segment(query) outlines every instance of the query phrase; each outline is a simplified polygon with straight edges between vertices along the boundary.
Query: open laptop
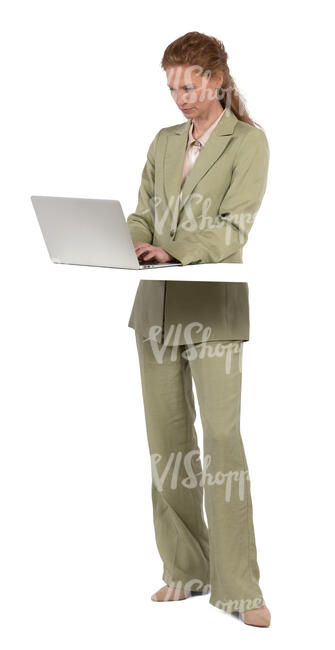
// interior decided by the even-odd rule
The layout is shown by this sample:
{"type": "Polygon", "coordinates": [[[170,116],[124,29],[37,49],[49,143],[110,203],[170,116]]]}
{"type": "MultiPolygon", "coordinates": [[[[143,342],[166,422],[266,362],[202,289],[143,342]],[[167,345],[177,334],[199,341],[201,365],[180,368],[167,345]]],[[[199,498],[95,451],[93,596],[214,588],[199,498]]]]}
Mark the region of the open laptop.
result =
{"type": "Polygon", "coordinates": [[[124,214],[120,202],[116,200],[38,196],[31,196],[31,200],[47,247],[51,260],[56,263],[131,269],[148,269],[182,265],[179,261],[164,264],[151,262],[142,263],[138,261],[124,214]]]}

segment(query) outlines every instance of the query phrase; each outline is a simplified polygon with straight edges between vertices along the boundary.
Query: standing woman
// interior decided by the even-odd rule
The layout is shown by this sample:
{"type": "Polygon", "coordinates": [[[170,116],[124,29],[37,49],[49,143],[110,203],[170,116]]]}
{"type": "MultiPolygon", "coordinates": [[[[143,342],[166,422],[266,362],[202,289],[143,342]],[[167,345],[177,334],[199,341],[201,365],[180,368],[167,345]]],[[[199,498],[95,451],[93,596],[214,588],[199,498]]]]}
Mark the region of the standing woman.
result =
{"type": "MultiPolygon", "coordinates": [[[[243,282],[196,282],[141,280],[128,324],[135,329],[139,360],[148,440],[152,463],[152,498],[156,541],[164,566],[163,579],[166,584],[151,597],[154,601],[182,600],[193,594],[211,592],[209,603],[227,611],[239,611],[245,624],[268,627],[271,617],[260,588],[248,470],[240,431],[241,365],[243,342],[249,340],[248,284],[243,282]],[[204,436],[204,472],[201,465],[194,422],[195,415],[192,376],[195,382],[204,436]],[[203,488],[208,525],[207,529],[203,514],[203,488]]],[[[178,260],[183,265],[199,263],[242,263],[242,250],[266,189],[270,149],[265,134],[249,117],[229,71],[226,51],[221,41],[198,32],[190,32],[170,44],[165,51],[162,61],[171,95],[188,121],[159,130],[150,146],[141,181],[136,211],[127,218],[138,260],[162,263],[178,260]]]]}

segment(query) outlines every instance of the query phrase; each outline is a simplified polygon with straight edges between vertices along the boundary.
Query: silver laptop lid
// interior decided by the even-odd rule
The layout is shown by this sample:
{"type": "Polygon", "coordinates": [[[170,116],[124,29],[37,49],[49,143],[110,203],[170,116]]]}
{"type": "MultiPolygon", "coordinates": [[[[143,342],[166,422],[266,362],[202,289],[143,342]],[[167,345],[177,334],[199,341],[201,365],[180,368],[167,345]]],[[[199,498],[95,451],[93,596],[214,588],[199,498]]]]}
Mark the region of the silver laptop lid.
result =
{"type": "Polygon", "coordinates": [[[140,268],[120,202],[116,200],[41,196],[30,196],[51,260],[60,263],[136,269],[140,268]]]}

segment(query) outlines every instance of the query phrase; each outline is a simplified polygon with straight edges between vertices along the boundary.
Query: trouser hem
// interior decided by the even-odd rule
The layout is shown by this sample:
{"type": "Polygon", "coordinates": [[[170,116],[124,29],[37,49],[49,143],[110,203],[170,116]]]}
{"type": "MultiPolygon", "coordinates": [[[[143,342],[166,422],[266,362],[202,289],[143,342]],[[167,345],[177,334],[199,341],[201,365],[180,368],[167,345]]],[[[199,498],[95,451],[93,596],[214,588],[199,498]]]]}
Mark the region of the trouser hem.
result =
{"type": "Polygon", "coordinates": [[[226,612],[239,612],[241,613],[258,608],[266,605],[265,600],[260,597],[254,599],[250,599],[238,600],[238,599],[222,601],[219,599],[214,599],[212,595],[210,596],[209,602],[211,605],[226,612]]]}
{"type": "Polygon", "coordinates": [[[205,581],[190,579],[188,580],[184,578],[180,578],[173,581],[169,575],[164,571],[162,578],[168,587],[175,588],[184,589],[188,591],[205,594],[210,594],[209,580],[205,581]],[[207,584],[208,588],[206,589],[207,584]]]}

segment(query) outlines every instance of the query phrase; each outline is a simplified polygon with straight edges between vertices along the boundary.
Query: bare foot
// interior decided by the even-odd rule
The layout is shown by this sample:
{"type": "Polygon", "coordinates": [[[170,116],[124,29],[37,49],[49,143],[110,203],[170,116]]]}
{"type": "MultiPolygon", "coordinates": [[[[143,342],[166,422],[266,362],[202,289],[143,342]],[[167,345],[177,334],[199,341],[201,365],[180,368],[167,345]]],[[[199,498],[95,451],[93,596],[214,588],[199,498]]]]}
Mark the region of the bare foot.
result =
{"type": "Polygon", "coordinates": [[[181,588],[173,588],[165,585],[151,596],[151,600],[161,602],[175,601],[182,600],[188,598],[191,592],[185,590],[181,588]]]}
{"type": "Polygon", "coordinates": [[[248,611],[242,613],[242,619],[245,624],[254,626],[265,627],[270,627],[271,615],[269,610],[266,606],[262,606],[262,607],[251,610],[246,610],[248,611]]]}

